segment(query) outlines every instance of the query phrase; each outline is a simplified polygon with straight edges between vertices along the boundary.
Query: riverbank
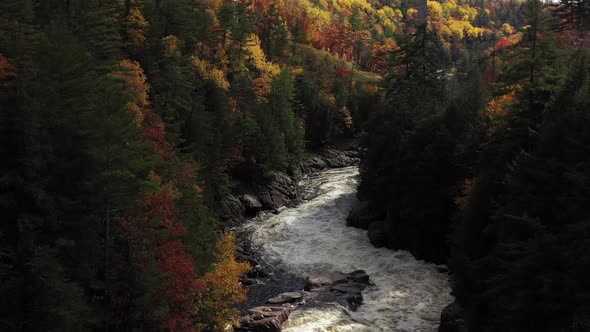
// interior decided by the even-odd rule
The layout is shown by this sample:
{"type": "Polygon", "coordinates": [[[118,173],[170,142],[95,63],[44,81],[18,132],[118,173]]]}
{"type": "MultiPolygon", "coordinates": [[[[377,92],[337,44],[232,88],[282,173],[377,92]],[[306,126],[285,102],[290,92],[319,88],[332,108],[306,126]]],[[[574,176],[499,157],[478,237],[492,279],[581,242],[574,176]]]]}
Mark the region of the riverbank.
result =
{"type": "Polygon", "coordinates": [[[228,229],[242,225],[246,219],[256,217],[258,213],[269,211],[276,213],[283,208],[296,206],[302,202],[313,197],[313,192],[306,191],[299,184],[301,180],[308,176],[324,170],[347,167],[356,165],[360,162],[357,142],[350,140],[315,151],[306,153],[302,162],[288,172],[270,172],[260,180],[240,183],[234,193],[225,197],[215,213],[224,228],[228,229]]]}
{"type": "MultiPolygon", "coordinates": [[[[284,326],[285,331],[311,331],[335,328],[342,331],[377,331],[394,329],[398,331],[437,331],[441,309],[452,300],[446,274],[441,272],[436,266],[415,260],[410,254],[372,246],[369,242],[365,231],[346,226],[344,220],[356,199],[356,191],[358,171],[356,167],[322,171],[306,177],[302,182],[301,192],[314,197],[293,208],[286,208],[278,214],[266,212],[246,223],[245,232],[259,266],[257,274],[266,275],[243,279],[250,284],[250,296],[243,309],[264,306],[264,311],[259,308],[250,313],[258,316],[259,320],[270,318],[277,312],[276,305],[267,301],[288,299],[279,307],[295,309],[284,326]],[[357,270],[365,270],[372,284],[359,294],[364,305],[351,308],[348,301],[339,302],[333,299],[323,302],[309,303],[305,289],[305,277],[317,274],[324,275],[350,273],[357,270]],[[276,296],[287,291],[286,296],[276,296]]],[[[349,282],[341,282],[330,285],[327,294],[335,293],[349,282]]],[[[352,293],[346,296],[354,300],[356,296],[352,293]]],[[[280,311],[275,317],[286,317],[280,311]]],[[[274,328],[280,325],[275,321],[274,328]]]]}

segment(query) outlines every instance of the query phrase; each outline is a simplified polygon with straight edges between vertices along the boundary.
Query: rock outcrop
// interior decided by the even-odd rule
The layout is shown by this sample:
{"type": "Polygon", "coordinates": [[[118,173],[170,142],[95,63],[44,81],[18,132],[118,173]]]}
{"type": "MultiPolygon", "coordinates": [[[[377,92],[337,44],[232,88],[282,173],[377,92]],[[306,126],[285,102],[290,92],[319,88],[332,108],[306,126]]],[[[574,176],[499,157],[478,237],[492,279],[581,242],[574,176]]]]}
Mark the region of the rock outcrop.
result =
{"type": "Polygon", "coordinates": [[[309,198],[299,192],[298,181],[305,175],[312,174],[330,168],[338,168],[356,165],[359,161],[358,152],[354,145],[341,147],[345,150],[339,150],[328,148],[321,151],[304,160],[299,166],[291,171],[290,175],[282,172],[271,172],[264,178],[251,183],[242,183],[235,194],[229,195],[222,200],[216,210],[216,214],[224,227],[230,228],[241,224],[246,217],[252,217],[261,211],[275,211],[285,206],[289,207],[296,205],[305,199],[309,198]]]}
{"type": "Polygon", "coordinates": [[[327,303],[337,303],[354,311],[363,303],[362,291],[371,284],[369,277],[363,270],[358,270],[350,273],[341,273],[337,272],[327,273],[320,273],[308,276],[305,284],[304,291],[282,293],[268,299],[268,306],[259,306],[248,310],[246,315],[240,321],[240,325],[236,327],[236,331],[266,331],[281,331],[281,326],[288,318],[291,312],[300,306],[321,306],[327,303]]]}
{"type": "Polygon", "coordinates": [[[260,306],[248,310],[248,315],[242,318],[239,326],[234,329],[236,331],[240,331],[247,332],[245,331],[260,332],[280,332],[282,329],[282,324],[287,320],[292,309],[291,307],[279,306],[260,306]]]}
{"type": "Polygon", "coordinates": [[[247,216],[255,216],[262,209],[262,205],[258,199],[252,195],[248,194],[243,194],[240,200],[244,207],[244,211],[246,215],[247,216]]]}

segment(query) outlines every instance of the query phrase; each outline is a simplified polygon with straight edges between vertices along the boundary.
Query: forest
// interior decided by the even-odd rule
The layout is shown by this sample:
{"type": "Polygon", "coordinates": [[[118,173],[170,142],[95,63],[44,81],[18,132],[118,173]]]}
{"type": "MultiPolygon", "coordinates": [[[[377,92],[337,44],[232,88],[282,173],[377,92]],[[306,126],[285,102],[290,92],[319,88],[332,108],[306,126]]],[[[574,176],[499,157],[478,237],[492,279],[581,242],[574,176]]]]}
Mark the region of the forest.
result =
{"type": "Polygon", "coordinates": [[[343,141],[357,141],[361,152],[359,198],[385,218],[381,224],[386,248],[407,250],[418,259],[449,266],[455,304],[462,309],[464,324],[455,331],[590,331],[590,215],[585,208],[590,204],[590,57],[588,48],[590,1],[579,0],[103,0],[1,0],[0,5],[0,209],[5,212],[0,228],[0,313],[0,331],[223,331],[240,321],[237,306],[248,297],[240,278],[254,267],[236,257],[236,237],[219,216],[222,200],[245,184],[267,179],[274,172],[293,174],[310,154],[343,141]]]}

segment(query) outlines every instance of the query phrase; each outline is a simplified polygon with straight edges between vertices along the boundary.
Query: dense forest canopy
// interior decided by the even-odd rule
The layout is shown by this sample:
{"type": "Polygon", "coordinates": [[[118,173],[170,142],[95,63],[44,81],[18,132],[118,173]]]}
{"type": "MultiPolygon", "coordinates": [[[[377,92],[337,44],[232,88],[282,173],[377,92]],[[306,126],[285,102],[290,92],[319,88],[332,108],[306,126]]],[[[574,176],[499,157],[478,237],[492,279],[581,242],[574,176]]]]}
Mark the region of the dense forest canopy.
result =
{"type": "Polygon", "coordinates": [[[0,230],[0,295],[0,331],[219,331],[238,322],[237,304],[247,296],[238,278],[252,267],[235,258],[236,242],[215,213],[222,199],[241,184],[267,178],[273,171],[294,172],[306,153],[344,139],[360,138],[363,153],[359,196],[386,215],[387,247],[406,249],[420,259],[450,264],[457,302],[465,308],[465,328],[474,331],[582,331],[590,329],[590,219],[586,209],[589,198],[590,55],[587,48],[590,1],[487,0],[4,0],[0,1],[0,126],[1,130],[0,205],[5,213],[0,230]]]}

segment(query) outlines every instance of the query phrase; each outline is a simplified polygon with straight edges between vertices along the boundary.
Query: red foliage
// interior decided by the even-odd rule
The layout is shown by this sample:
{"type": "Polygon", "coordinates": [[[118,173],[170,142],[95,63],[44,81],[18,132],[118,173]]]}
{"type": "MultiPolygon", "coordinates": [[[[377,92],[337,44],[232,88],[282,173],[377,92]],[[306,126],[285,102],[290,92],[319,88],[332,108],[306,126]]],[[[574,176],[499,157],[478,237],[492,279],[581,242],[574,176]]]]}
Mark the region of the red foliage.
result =
{"type": "MultiPolygon", "coordinates": [[[[144,273],[154,273],[161,277],[162,283],[153,292],[165,310],[157,319],[162,327],[175,332],[192,331],[197,322],[194,313],[194,297],[200,288],[192,257],[188,254],[180,237],[186,233],[187,229],[183,222],[178,217],[178,210],[175,205],[179,194],[171,183],[161,186],[157,190],[148,193],[138,201],[136,212],[122,222],[123,238],[130,242],[135,250],[135,254],[144,273]]],[[[152,173],[152,180],[157,181],[161,179],[152,173]]]]}
{"type": "Polygon", "coordinates": [[[342,67],[338,67],[335,72],[335,76],[338,78],[350,78],[352,71],[349,69],[342,67]]]}
{"type": "Polygon", "coordinates": [[[183,243],[179,240],[175,240],[170,242],[165,243],[157,248],[155,254],[157,261],[157,270],[165,276],[166,280],[165,284],[157,291],[158,294],[168,307],[168,311],[161,316],[161,326],[171,331],[193,331],[195,323],[193,299],[200,287],[194,267],[193,259],[186,251],[183,243]]]}
{"type": "Polygon", "coordinates": [[[170,163],[176,161],[177,157],[171,144],[165,139],[165,125],[159,116],[153,111],[146,111],[145,118],[143,137],[144,140],[152,144],[154,151],[162,163],[170,163]]]}
{"type": "Polygon", "coordinates": [[[496,51],[498,51],[505,48],[509,46],[510,44],[509,40],[505,37],[502,37],[495,46],[494,49],[496,51]]]}
{"type": "MultiPolygon", "coordinates": [[[[15,69],[14,67],[3,54],[0,53],[0,89],[8,87],[12,85],[11,81],[16,75],[15,69]]],[[[2,90],[0,90],[0,96],[4,95],[3,94],[2,90]]]]}
{"type": "Polygon", "coordinates": [[[152,110],[147,110],[143,124],[144,128],[143,139],[151,144],[161,163],[163,173],[167,182],[153,172],[150,173],[150,180],[159,186],[155,189],[146,193],[137,201],[135,211],[121,223],[122,237],[129,245],[131,251],[130,262],[145,274],[156,276],[159,283],[150,291],[162,309],[155,319],[163,329],[173,332],[195,331],[198,322],[195,314],[194,299],[203,286],[199,280],[194,265],[193,258],[186,249],[181,237],[188,231],[185,223],[180,219],[177,201],[181,196],[180,189],[192,186],[199,190],[195,184],[198,177],[193,163],[179,159],[165,135],[165,126],[161,118],[152,110]]]}

